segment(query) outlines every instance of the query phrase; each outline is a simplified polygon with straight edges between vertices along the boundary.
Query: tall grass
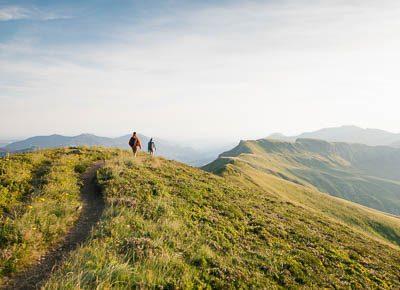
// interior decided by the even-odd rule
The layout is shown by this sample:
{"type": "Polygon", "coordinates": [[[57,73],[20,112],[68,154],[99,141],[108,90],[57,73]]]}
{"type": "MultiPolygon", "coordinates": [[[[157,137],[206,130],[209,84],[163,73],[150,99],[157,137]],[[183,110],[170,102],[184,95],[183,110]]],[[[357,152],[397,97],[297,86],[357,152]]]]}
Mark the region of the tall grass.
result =
{"type": "Polygon", "coordinates": [[[0,282],[14,273],[21,270],[37,261],[39,257],[60,241],[75,222],[80,212],[80,173],[94,160],[101,158],[108,153],[101,151],[71,148],[67,149],[49,150],[33,153],[14,155],[6,159],[0,159],[0,191],[1,195],[0,202],[0,282]]]}
{"type": "Polygon", "coordinates": [[[182,288],[333,288],[400,288],[400,255],[399,250],[373,239],[330,217],[272,194],[244,179],[242,185],[178,163],[159,158],[151,159],[143,156],[133,161],[129,155],[122,155],[108,163],[98,174],[98,182],[102,186],[108,205],[101,223],[95,228],[90,240],[69,257],[63,265],[50,279],[46,285],[46,289],[83,289],[182,288]]]}

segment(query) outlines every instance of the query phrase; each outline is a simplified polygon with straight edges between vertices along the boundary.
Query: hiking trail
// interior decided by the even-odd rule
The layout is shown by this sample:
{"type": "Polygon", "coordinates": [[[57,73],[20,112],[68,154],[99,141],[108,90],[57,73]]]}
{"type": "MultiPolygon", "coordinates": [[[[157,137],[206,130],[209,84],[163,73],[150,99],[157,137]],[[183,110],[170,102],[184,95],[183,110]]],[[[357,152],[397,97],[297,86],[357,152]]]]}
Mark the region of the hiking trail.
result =
{"type": "Polygon", "coordinates": [[[82,210],[76,222],[60,243],[53,248],[46,254],[40,258],[38,262],[15,276],[5,285],[4,289],[40,289],[45,283],[50,276],[62,263],[65,258],[89,237],[92,229],[99,220],[104,210],[105,204],[104,200],[98,187],[95,183],[96,171],[103,165],[102,161],[93,164],[82,176],[83,184],[81,190],[82,206],[82,210]]]}

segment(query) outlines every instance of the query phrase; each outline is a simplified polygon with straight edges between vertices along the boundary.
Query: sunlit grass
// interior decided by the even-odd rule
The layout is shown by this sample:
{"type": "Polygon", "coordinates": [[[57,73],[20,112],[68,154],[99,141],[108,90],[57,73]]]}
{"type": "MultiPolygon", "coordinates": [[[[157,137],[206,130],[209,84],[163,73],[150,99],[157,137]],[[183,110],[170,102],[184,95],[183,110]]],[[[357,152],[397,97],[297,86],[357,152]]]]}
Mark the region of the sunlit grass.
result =
{"type": "Polygon", "coordinates": [[[110,161],[98,174],[98,179],[106,197],[108,205],[101,223],[94,231],[88,243],[79,248],[51,278],[46,285],[47,289],[62,288],[71,289],[82,288],[86,289],[115,287],[121,289],[146,288],[245,288],[250,286],[258,288],[304,287],[311,288],[395,288],[400,286],[400,254],[395,245],[388,246],[389,241],[374,240],[364,233],[321,211],[313,210],[269,192],[249,180],[243,175],[242,185],[239,184],[240,172],[236,181],[226,177],[222,178],[178,163],[158,158],[152,159],[142,156],[135,160],[128,153],[110,161]]]}
{"type": "Polygon", "coordinates": [[[67,149],[49,150],[32,153],[22,154],[0,159],[0,190],[1,194],[0,203],[0,284],[3,278],[23,269],[27,266],[36,263],[37,259],[45,253],[64,236],[76,220],[80,212],[80,174],[92,162],[109,154],[105,151],[88,150],[83,148],[75,149],[67,149]]]}

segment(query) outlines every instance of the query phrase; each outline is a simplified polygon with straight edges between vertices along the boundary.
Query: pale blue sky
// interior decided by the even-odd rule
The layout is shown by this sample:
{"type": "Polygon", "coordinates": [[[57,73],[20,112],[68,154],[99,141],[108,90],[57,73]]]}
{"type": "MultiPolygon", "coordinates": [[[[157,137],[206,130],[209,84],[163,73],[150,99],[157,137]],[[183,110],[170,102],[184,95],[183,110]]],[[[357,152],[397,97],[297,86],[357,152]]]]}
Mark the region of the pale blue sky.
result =
{"type": "Polygon", "coordinates": [[[169,138],[193,139],[198,138],[235,139],[263,137],[274,131],[290,134],[332,126],[347,124],[378,128],[400,132],[400,83],[398,79],[400,71],[400,2],[396,0],[354,0],[216,1],[0,1],[0,138],[57,133],[70,135],[85,132],[117,137],[134,129],[146,134],[169,138]]]}

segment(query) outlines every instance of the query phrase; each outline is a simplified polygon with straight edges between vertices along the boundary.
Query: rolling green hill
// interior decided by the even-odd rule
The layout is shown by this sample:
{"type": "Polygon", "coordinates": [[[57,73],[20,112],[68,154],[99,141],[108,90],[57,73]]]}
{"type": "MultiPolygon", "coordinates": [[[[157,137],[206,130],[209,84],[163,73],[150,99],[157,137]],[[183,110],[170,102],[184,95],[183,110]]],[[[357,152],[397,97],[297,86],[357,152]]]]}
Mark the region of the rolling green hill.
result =
{"type": "Polygon", "coordinates": [[[295,142],[288,142],[265,139],[255,141],[243,141],[235,148],[225,153],[221,154],[220,159],[205,167],[207,170],[215,172],[221,170],[219,164],[233,162],[242,164],[265,175],[270,175],[299,184],[314,187],[321,191],[373,208],[400,216],[400,149],[382,146],[374,147],[359,144],[329,143],[324,141],[308,139],[299,139],[295,142]]]}
{"type": "MultiPolygon", "coordinates": [[[[323,194],[312,187],[299,184],[297,179],[261,170],[242,158],[244,154],[220,159],[211,165],[221,176],[216,175],[173,161],[141,155],[133,160],[129,152],[121,150],[79,148],[75,149],[61,149],[14,155],[7,159],[1,159],[1,189],[7,193],[2,212],[9,212],[1,221],[10,224],[12,235],[1,232],[0,253],[2,259],[26,243],[21,238],[29,228],[29,233],[38,232],[28,244],[44,252],[61,238],[67,229],[49,227],[48,218],[56,225],[61,225],[67,216],[71,217],[65,227],[73,227],[73,221],[79,213],[67,209],[79,207],[80,201],[77,189],[80,185],[79,174],[97,160],[105,160],[105,164],[97,173],[97,180],[106,201],[106,206],[99,223],[93,229],[90,238],[79,247],[71,251],[61,263],[42,284],[44,289],[57,289],[208,288],[365,288],[400,288],[400,222],[398,218],[323,194]],[[50,241],[42,242],[44,232],[50,229],[56,233],[50,241]],[[38,214],[43,218],[38,220],[32,217],[38,214]],[[51,203],[51,207],[45,206],[48,199],[51,203]],[[13,206],[7,207],[8,201],[12,201],[13,206]]],[[[16,274],[34,260],[8,259],[6,265],[0,265],[2,278],[16,274]]]]}

